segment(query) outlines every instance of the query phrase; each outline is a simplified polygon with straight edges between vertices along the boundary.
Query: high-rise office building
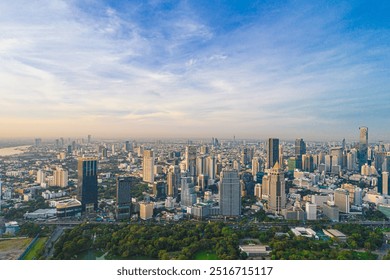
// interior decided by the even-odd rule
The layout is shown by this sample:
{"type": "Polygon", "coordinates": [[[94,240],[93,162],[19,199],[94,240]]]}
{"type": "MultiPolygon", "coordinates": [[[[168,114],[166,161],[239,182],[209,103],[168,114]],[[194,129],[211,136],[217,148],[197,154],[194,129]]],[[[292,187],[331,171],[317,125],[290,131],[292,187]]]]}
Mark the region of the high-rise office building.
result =
{"type": "Polygon", "coordinates": [[[390,156],[388,153],[384,158],[384,160],[382,166],[382,170],[385,171],[390,172],[390,156]]]}
{"type": "Polygon", "coordinates": [[[144,182],[153,183],[154,181],[154,154],[153,150],[144,150],[143,153],[143,180],[144,182]]]}
{"type": "Polygon", "coordinates": [[[195,191],[193,179],[193,177],[181,177],[181,205],[183,208],[192,206],[192,205],[196,203],[196,199],[197,197],[195,191]]]}
{"type": "Polygon", "coordinates": [[[250,157],[248,153],[248,149],[247,148],[243,148],[242,152],[241,153],[241,162],[245,167],[248,163],[249,165],[249,159],[250,157]]]}
{"type": "Polygon", "coordinates": [[[116,218],[119,220],[126,219],[130,219],[131,215],[131,188],[135,183],[137,178],[133,177],[128,177],[118,176],[116,182],[116,196],[117,200],[116,213],[116,218]]]}
{"type": "Polygon", "coordinates": [[[82,206],[82,211],[86,211],[89,212],[97,209],[98,205],[98,195],[97,172],[97,158],[90,157],[78,158],[78,190],[77,199],[81,202],[82,206]]]}
{"type": "Polygon", "coordinates": [[[313,156],[310,154],[305,154],[303,155],[302,156],[302,170],[308,172],[313,172],[314,170],[313,160],[313,156]]]}
{"type": "Polygon", "coordinates": [[[209,147],[206,145],[202,145],[204,146],[201,146],[200,150],[200,154],[203,155],[205,155],[209,153],[209,147]]]}
{"type": "Polygon", "coordinates": [[[347,170],[350,171],[356,171],[358,170],[357,161],[357,150],[355,149],[351,149],[347,154],[347,170]]]}
{"type": "Polygon", "coordinates": [[[197,178],[197,185],[199,186],[199,190],[202,191],[204,191],[207,185],[208,180],[208,176],[203,174],[200,174],[197,178]]]}
{"type": "Polygon", "coordinates": [[[216,159],[214,155],[212,155],[206,158],[206,167],[207,173],[206,173],[209,177],[209,179],[215,179],[216,175],[216,159]]]}
{"type": "Polygon", "coordinates": [[[125,151],[129,152],[133,150],[133,146],[131,142],[130,144],[130,141],[125,141],[125,143],[124,147],[125,151]]]}
{"type": "Polygon", "coordinates": [[[279,139],[275,138],[270,138],[268,139],[267,152],[267,168],[269,169],[273,168],[277,161],[278,163],[279,159],[279,139]]]}
{"type": "Polygon", "coordinates": [[[196,161],[197,147],[192,145],[188,146],[187,146],[185,151],[186,169],[189,173],[190,176],[195,176],[196,174],[196,161]]]}
{"type": "Polygon", "coordinates": [[[206,171],[206,157],[202,155],[203,156],[198,156],[196,159],[196,172],[197,176],[201,175],[202,174],[207,174],[206,171]]]}
{"type": "Polygon", "coordinates": [[[366,127],[360,127],[359,130],[360,130],[359,145],[359,155],[358,159],[359,165],[359,171],[363,165],[367,162],[368,154],[368,128],[366,127]]]}
{"type": "Polygon", "coordinates": [[[302,138],[300,138],[295,140],[295,148],[296,168],[298,169],[302,169],[302,154],[303,156],[306,152],[306,144],[302,138]]]}
{"type": "Polygon", "coordinates": [[[167,195],[167,186],[166,182],[160,181],[158,182],[154,182],[152,188],[153,194],[156,199],[165,199],[167,195]]]}
{"type": "Polygon", "coordinates": [[[298,156],[303,156],[301,155],[306,154],[306,144],[302,138],[298,139],[296,139],[295,142],[295,155],[298,156]]]}
{"type": "Polygon", "coordinates": [[[271,170],[270,169],[269,180],[269,208],[275,213],[280,214],[282,209],[285,209],[286,205],[285,181],[284,174],[284,173],[280,168],[278,163],[277,162],[271,170]]]}
{"type": "Polygon", "coordinates": [[[325,155],[325,172],[331,172],[333,164],[333,162],[332,155],[325,155]]]}
{"type": "Polygon", "coordinates": [[[220,175],[221,180],[220,183],[219,196],[220,194],[220,207],[221,215],[226,216],[239,216],[241,213],[241,198],[240,181],[237,170],[223,170],[220,175]]]}

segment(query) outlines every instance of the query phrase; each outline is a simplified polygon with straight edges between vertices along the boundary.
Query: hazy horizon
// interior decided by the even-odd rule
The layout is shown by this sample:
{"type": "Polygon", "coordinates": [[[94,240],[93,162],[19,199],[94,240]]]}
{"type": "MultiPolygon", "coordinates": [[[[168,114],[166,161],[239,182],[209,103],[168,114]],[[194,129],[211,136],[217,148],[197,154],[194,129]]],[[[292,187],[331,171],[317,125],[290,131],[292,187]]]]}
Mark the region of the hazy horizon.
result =
{"type": "Polygon", "coordinates": [[[302,138],[313,141],[359,140],[359,126],[369,127],[369,141],[390,140],[390,91],[390,2],[363,3],[359,1],[342,1],[330,4],[326,1],[288,1],[284,3],[272,1],[131,1],[22,1],[0,2],[0,94],[2,102],[0,113],[0,138],[58,138],[64,135],[125,138],[205,138],[209,137],[265,139],[269,137],[284,139],[302,138]]]}

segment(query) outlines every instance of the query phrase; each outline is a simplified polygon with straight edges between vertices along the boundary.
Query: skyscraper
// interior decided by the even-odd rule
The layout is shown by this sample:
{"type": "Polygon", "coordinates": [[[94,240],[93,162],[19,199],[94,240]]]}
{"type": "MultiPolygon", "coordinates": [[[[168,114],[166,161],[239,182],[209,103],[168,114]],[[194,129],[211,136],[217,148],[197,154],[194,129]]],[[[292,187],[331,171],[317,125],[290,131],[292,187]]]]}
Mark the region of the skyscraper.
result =
{"type": "Polygon", "coordinates": [[[285,183],[284,174],[284,173],[280,168],[278,163],[276,163],[272,169],[271,169],[269,177],[269,208],[275,213],[280,214],[282,209],[284,209],[286,205],[285,183]]]}
{"type": "Polygon", "coordinates": [[[216,159],[214,155],[212,155],[206,158],[206,173],[209,177],[211,179],[215,179],[216,175],[216,159]]]}
{"type": "Polygon", "coordinates": [[[135,177],[126,177],[118,176],[116,182],[116,193],[117,201],[116,214],[116,218],[119,220],[125,219],[129,219],[131,215],[131,193],[130,193],[132,185],[134,185],[135,181],[135,177]]]}
{"type": "Polygon", "coordinates": [[[172,197],[176,197],[177,195],[176,178],[175,173],[173,171],[169,171],[167,174],[167,196],[172,197]]]}
{"type": "Polygon", "coordinates": [[[196,203],[196,195],[194,187],[193,177],[181,177],[181,206],[184,207],[189,207],[196,203]]]}
{"type": "Polygon", "coordinates": [[[248,149],[247,148],[243,148],[242,152],[241,153],[241,162],[245,167],[248,163],[249,165],[249,158],[250,158],[248,153],[248,149]]]}
{"type": "Polygon", "coordinates": [[[295,155],[298,156],[303,156],[301,155],[306,154],[306,144],[302,138],[298,139],[296,139],[295,142],[295,155]]]}
{"type": "Polygon", "coordinates": [[[360,127],[359,130],[360,130],[359,145],[359,155],[358,159],[359,165],[359,171],[363,165],[367,162],[368,154],[368,128],[366,127],[360,127]]]}
{"type": "Polygon", "coordinates": [[[97,172],[97,158],[89,157],[84,158],[78,158],[78,191],[77,198],[82,204],[82,211],[88,211],[96,210],[98,206],[98,195],[97,172]]]}
{"type": "Polygon", "coordinates": [[[198,156],[196,159],[196,174],[197,176],[201,174],[207,174],[206,167],[206,157],[202,155],[203,156],[198,156]]]}
{"type": "Polygon", "coordinates": [[[237,170],[222,170],[220,177],[221,177],[219,193],[220,197],[220,202],[219,200],[221,213],[224,216],[239,216],[241,213],[241,197],[240,182],[237,170]]]}
{"type": "Polygon", "coordinates": [[[303,155],[302,156],[302,170],[308,172],[313,172],[314,168],[313,167],[313,156],[310,154],[305,154],[303,155]]]}
{"type": "Polygon", "coordinates": [[[279,139],[275,138],[270,138],[268,139],[267,152],[267,167],[268,169],[272,168],[275,164],[275,163],[279,161],[279,139]]]}
{"type": "Polygon", "coordinates": [[[347,154],[347,170],[350,171],[356,171],[357,169],[357,150],[355,149],[351,149],[347,154]]]}
{"type": "Polygon", "coordinates": [[[306,154],[306,144],[302,138],[300,138],[295,140],[295,150],[296,164],[296,168],[301,169],[302,169],[302,164],[303,160],[302,159],[302,155],[306,154]]]}
{"type": "Polygon", "coordinates": [[[153,183],[154,181],[154,154],[153,150],[144,150],[143,153],[143,180],[144,182],[153,183]]]}
{"type": "Polygon", "coordinates": [[[196,174],[196,156],[197,150],[196,146],[193,146],[191,145],[186,147],[185,155],[186,161],[186,169],[189,173],[190,176],[195,176],[196,174]]]}
{"type": "Polygon", "coordinates": [[[124,148],[127,152],[132,151],[132,143],[131,145],[130,141],[125,141],[125,143],[124,148]]]}

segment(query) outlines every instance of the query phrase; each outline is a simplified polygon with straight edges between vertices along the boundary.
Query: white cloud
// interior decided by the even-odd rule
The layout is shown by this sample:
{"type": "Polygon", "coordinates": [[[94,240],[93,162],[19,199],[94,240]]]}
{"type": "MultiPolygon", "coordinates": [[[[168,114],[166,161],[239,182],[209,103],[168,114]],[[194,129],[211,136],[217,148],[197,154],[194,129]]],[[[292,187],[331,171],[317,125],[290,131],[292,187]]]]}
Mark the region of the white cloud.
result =
{"type": "MultiPolygon", "coordinates": [[[[0,93],[4,108],[0,115],[6,119],[7,133],[12,134],[21,129],[28,136],[42,133],[57,122],[63,126],[63,132],[70,135],[88,128],[101,132],[124,134],[128,132],[149,135],[154,133],[165,136],[175,133],[196,136],[207,132],[224,135],[236,134],[260,136],[279,128],[287,135],[293,130],[305,126],[313,129],[320,123],[329,128],[345,120],[332,116],[355,117],[361,102],[382,108],[382,112],[389,108],[381,102],[366,103],[366,96],[387,88],[390,84],[376,75],[378,64],[370,56],[379,56],[389,49],[385,46],[370,46],[368,41],[354,40],[342,33],[342,26],[331,27],[340,21],[343,11],[321,13],[305,9],[292,14],[282,12],[273,21],[259,20],[219,35],[188,7],[182,4],[170,13],[175,16],[162,18],[155,16],[147,23],[135,13],[126,15],[108,6],[95,7],[85,10],[66,1],[48,1],[47,6],[37,2],[27,1],[23,3],[0,3],[0,9],[5,11],[0,20],[0,93]],[[23,129],[21,120],[25,119],[27,126],[23,129]],[[382,81],[382,88],[375,84],[382,81]],[[255,126],[262,127],[256,132],[255,126]],[[81,119],[77,124],[73,119],[81,119]]],[[[371,122],[384,116],[378,114],[371,122]]],[[[311,134],[309,128],[301,133],[311,134]]]]}

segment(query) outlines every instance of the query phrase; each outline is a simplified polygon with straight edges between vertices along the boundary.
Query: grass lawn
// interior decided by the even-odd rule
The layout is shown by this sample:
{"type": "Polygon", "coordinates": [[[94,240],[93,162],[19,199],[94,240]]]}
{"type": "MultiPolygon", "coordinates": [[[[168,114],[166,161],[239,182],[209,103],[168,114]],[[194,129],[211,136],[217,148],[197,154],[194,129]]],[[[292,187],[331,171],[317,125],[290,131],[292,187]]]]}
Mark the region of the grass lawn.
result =
{"type": "Polygon", "coordinates": [[[46,242],[48,238],[46,237],[41,237],[43,238],[39,238],[32,248],[30,250],[23,259],[26,260],[33,260],[36,256],[39,251],[44,247],[45,243],[46,242]]]}
{"type": "Polygon", "coordinates": [[[17,239],[0,240],[0,260],[7,260],[16,259],[20,256],[30,243],[32,240],[32,238],[19,238],[17,239]]]}
{"type": "Polygon", "coordinates": [[[194,257],[195,260],[218,260],[218,259],[217,255],[213,252],[209,251],[200,251],[196,253],[194,257]]]}
{"type": "Polygon", "coordinates": [[[0,251],[7,251],[11,249],[23,249],[27,247],[28,245],[32,240],[32,238],[25,238],[21,239],[17,239],[1,240],[0,243],[0,251]]]}

